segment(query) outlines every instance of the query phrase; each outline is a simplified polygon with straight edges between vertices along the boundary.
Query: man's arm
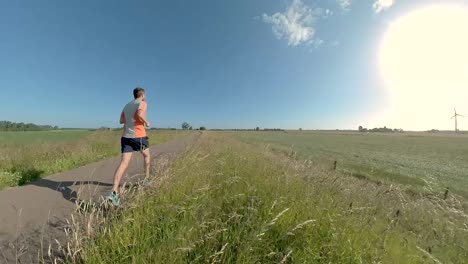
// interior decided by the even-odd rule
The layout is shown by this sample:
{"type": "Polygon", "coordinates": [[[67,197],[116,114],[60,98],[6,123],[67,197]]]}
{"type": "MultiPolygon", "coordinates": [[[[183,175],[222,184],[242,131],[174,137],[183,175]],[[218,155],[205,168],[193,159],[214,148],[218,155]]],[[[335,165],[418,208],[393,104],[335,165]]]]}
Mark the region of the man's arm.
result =
{"type": "Polygon", "coordinates": [[[124,112],[122,112],[120,118],[120,122],[119,120],[120,124],[125,124],[125,117],[124,112]]]}
{"type": "Polygon", "coordinates": [[[145,126],[149,127],[150,125],[150,124],[146,119],[146,112],[144,110],[140,109],[139,109],[137,113],[138,119],[145,124],[145,126]]]}
{"type": "Polygon", "coordinates": [[[142,102],[138,110],[137,115],[138,119],[142,122],[143,122],[145,126],[149,127],[150,125],[146,118],[146,106],[147,108],[146,102],[142,102]]]}

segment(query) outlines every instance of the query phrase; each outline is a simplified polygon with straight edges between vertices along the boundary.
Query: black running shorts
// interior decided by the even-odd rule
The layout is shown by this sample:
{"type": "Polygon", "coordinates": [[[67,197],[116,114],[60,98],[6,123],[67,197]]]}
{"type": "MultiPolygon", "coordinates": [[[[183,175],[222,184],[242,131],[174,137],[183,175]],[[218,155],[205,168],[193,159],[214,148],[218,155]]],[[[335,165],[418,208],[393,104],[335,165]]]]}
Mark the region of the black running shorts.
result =
{"type": "Polygon", "coordinates": [[[121,140],[121,152],[124,153],[128,153],[138,151],[142,151],[148,148],[149,146],[149,139],[148,137],[134,138],[128,138],[122,137],[121,140]]]}

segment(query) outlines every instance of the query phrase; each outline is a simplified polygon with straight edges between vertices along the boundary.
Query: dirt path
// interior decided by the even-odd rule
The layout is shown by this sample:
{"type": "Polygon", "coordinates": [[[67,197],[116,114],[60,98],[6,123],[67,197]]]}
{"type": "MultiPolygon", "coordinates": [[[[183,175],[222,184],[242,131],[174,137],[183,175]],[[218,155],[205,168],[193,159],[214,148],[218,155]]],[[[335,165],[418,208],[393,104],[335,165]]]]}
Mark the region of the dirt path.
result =
{"type": "MultiPolygon", "coordinates": [[[[38,252],[47,251],[50,243],[64,237],[64,228],[67,224],[66,220],[77,208],[75,202],[77,198],[85,200],[89,199],[98,200],[111,189],[114,171],[120,160],[120,156],[97,162],[79,168],[49,176],[25,186],[13,188],[0,192],[0,263],[38,263],[38,252]]],[[[192,143],[197,140],[200,134],[196,133],[181,139],[151,147],[151,153],[153,164],[168,153],[172,157],[182,152],[192,143]]],[[[143,161],[140,153],[135,153],[128,170],[122,181],[129,183],[137,181],[143,177],[143,161]]]]}

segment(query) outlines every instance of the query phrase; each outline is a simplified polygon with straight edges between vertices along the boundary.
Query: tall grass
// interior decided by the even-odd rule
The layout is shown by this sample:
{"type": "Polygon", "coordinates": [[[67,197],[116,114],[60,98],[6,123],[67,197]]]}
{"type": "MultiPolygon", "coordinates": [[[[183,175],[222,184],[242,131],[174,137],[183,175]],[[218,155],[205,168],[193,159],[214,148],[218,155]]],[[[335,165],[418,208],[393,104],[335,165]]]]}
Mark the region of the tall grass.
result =
{"type": "MultiPolygon", "coordinates": [[[[10,143],[3,142],[0,146],[0,189],[10,186],[22,185],[35,180],[43,176],[72,169],[92,162],[118,154],[120,150],[120,140],[121,132],[115,131],[98,131],[87,134],[81,137],[67,137],[65,141],[59,132],[50,131],[50,136],[44,132],[38,132],[40,137],[46,137],[50,139],[39,143],[31,139],[35,132],[29,132],[21,136],[29,138],[30,144],[22,144],[17,141],[10,143]],[[58,136],[56,141],[50,140],[54,134],[58,136]]],[[[181,131],[149,131],[150,144],[156,144],[174,139],[180,136],[186,135],[189,132],[181,131]]],[[[15,132],[20,134],[23,132],[15,132]]]]}
{"type": "Polygon", "coordinates": [[[200,142],[188,153],[167,170],[155,176],[163,176],[165,180],[159,180],[156,188],[150,188],[127,196],[125,207],[117,212],[107,215],[96,213],[76,226],[68,261],[78,263],[296,263],[466,263],[468,259],[468,232],[466,206],[452,195],[445,200],[435,197],[424,197],[417,193],[409,194],[392,185],[378,184],[339,173],[329,168],[320,168],[305,160],[295,159],[293,151],[286,155],[273,151],[268,147],[258,148],[215,133],[205,133],[200,142]],[[99,228],[84,232],[86,226],[98,226],[91,221],[100,223],[99,228]]]}

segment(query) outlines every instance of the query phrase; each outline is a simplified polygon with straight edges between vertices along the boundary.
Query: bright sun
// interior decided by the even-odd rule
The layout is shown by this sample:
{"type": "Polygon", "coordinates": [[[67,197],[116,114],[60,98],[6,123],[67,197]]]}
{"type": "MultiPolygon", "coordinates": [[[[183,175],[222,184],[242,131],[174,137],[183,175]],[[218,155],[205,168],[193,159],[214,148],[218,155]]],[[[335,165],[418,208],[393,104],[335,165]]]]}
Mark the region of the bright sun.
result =
{"type": "MultiPolygon", "coordinates": [[[[382,75],[386,84],[390,90],[392,105],[388,113],[381,121],[393,126],[419,130],[435,128],[442,129],[448,129],[453,127],[453,121],[448,120],[453,112],[453,107],[457,107],[457,111],[468,116],[468,9],[461,6],[439,6],[426,7],[408,14],[391,23],[384,37],[380,51],[379,58],[382,75]]],[[[459,129],[468,129],[468,117],[467,120],[460,120],[459,129]]]]}

